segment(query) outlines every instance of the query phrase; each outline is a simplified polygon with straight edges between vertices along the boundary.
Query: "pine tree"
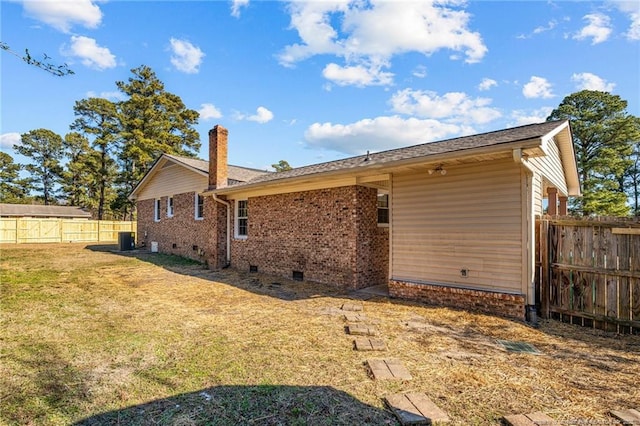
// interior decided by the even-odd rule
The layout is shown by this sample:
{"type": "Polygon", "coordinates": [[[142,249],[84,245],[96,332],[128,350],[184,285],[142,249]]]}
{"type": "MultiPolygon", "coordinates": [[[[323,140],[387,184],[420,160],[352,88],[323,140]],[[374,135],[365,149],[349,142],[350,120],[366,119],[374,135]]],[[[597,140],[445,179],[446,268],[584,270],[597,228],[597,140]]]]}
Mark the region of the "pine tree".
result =
{"type": "Polygon", "coordinates": [[[128,204],[126,197],[159,156],[164,153],[186,156],[195,156],[200,148],[199,135],[193,126],[197,124],[199,115],[195,110],[187,109],[180,97],[166,91],[163,84],[149,66],[141,66],[132,70],[133,76],[126,82],[120,81],[116,82],[118,89],[129,98],[120,104],[121,120],[121,138],[122,144],[119,156],[122,173],[120,182],[121,186],[118,203],[122,205],[128,204]]]}
{"type": "Polygon", "coordinates": [[[31,163],[26,165],[25,169],[30,173],[34,183],[34,189],[42,194],[41,197],[45,205],[54,204],[59,189],[57,185],[59,183],[61,174],[63,169],[60,163],[64,154],[62,139],[59,135],[48,129],[37,129],[21,135],[21,144],[14,146],[14,150],[20,154],[31,159],[31,163]]]}
{"type": "Polygon", "coordinates": [[[65,149],[65,154],[68,160],[65,169],[62,174],[62,181],[61,185],[62,191],[68,205],[97,210],[97,193],[95,181],[95,177],[99,168],[97,164],[98,153],[90,147],[88,139],[78,132],[71,132],[66,135],[63,141],[63,145],[65,149]]]}
{"type": "Polygon", "coordinates": [[[114,185],[117,175],[117,167],[114,155],[116,151],[119,135],[119,121],[116,104],[102,98],[90,98],[75,102],[74,111],[76,118],[70,128],[79,132],[90,140],[91,147],[94,151],[92,158],[88,155],[85,171],[91,174],[95,185],[96,193],[97,217],[99,221],[103,219],[105,211],[115,197],[114,185]]]}
{"type": "Polygon", "coordinates": [[[14,162],[13,158],[8,154],[0,151],[0,202],[5,203],[10,203],[19,204],[31,202],[31,197],[29,197],[29,193],[32,188],[32,180],[28,178],[20,178],[21,165],[14,162]]]}
{"type": "Polygon", "coordinates": [[[599,215],[622,216],[629,214],[624,184],[624,174],[631,164],[630,157],[632,150],[631,140],[637,140],[636,118],[626,112],[627,102],[619,97],[606,92],[584,90],[567,96],[548,118],[550,120],[569,119],[571,124],[578,168],[581,180],[583,197],[572,199],[571,204],[572,211],[585,215],[599,215]]]}
{"type": "Polygon", "coordinates": [[[285,160],[280,160],[279,162],[271,165],[272,168],[277,172],[281,172],[285,171],[292,170],[292,168],[289,163],[285,160]]]}

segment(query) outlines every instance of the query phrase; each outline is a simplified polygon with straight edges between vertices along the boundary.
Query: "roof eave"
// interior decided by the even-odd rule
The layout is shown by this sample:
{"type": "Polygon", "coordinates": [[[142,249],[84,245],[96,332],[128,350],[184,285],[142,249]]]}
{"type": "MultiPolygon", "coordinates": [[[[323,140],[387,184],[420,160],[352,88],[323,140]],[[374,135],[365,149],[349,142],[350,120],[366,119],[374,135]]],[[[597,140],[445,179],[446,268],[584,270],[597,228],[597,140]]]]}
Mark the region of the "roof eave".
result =
{"type": "Polygon", "coordinates": [[[551,132],[546,135],[547,139],[555,138],[560,152],[564,174],[566,181],[568,196],[581,196],[581,191],[574,147],[570,123],[568,120],[566,120],[551,132]]]}
{"type": "Polygon", "coordinates": [[[154,163],[136,186],[131,192],[128,197],[129,201],[134,201],[137,199],[137,195],[152,177],[157,173],[160,168],[164,167],[165,164],[170,161],[177,165],[184,167],[194,172],[203,176],[208,176],[208,172],[204,172],[197,168],[183,162],[178,159],[166,154],[162,154],[154,163]]]}
{"type": "Polygon", "coordinates": [[[302,182],[353,175],[375,173],[375,174],[391,172],[395,169],[425,163],[435,163],[465,157],[469,157],[481,154],[489,154],[503,152],[510,152],[515,148],[527,149],[540,148],[542,144],[542,137],[533,139],[523,140],[476,148],[472,148],[404,159],[359,166],[324,172],[320,172],[263,182],[249,183],[206,191],[206,195],[227,195],[240,192],[244,192],[259,188],[291,185],[302,182]]]}

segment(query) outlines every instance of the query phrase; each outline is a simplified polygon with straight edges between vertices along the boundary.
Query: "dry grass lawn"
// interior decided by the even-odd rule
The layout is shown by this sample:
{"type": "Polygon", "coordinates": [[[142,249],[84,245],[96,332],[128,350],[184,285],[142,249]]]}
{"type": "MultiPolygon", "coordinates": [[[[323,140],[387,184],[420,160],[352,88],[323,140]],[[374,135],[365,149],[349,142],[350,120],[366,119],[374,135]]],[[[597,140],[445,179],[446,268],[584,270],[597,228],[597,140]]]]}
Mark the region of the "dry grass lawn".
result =
{"type": "Polygon", "coordinates": [[[120,424],[159,425],[312,425],[397,424],[381,400],[386,395],[407,391],[422,391],[451,416],[454,425],[498,425],[502,415],[542,411],[565,424],[597,420],[606,424],[609,410],[637,407],[640,401],[640,336],[620,336],[553,322],[543,322],[538,330],[521,323],[480,314],[420,305],[380,297],[362,301],[369,323],[375,325],[389,350],[383,354],[355,351],[339,307],[353,299],[326,286],[228,270],[213,272],[177,257],[139,253],[123,256],[102,247],[75,245],[6,245],[1,248],[0,424],[15,425],[120,424]],[[373,381],[364,363],[368,357],[399,358],[414,377],[409,381],[373,381]],[[509,353],[496,343],[497,339],[524,341],[534,345],[542,355],[509,353]]]}

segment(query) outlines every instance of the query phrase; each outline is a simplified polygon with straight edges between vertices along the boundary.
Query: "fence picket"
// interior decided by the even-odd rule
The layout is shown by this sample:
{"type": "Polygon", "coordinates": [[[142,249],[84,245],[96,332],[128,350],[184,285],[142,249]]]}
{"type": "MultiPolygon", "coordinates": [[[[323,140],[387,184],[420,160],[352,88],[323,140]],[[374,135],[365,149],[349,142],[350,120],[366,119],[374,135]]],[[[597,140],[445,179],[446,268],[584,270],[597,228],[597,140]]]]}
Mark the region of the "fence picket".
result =
{"type": "Polygon", "coordinates": [[[82,220],[47,218],[0,218],[0,243],[50,243],[73,242],[118,242],[118,232],[136,232],[136,222],[124,221],[110,221],[82,220]]]}
{"type": "Polygon", "coordinates": [[[547,269],[548,273],[540,275],[539,286],[548,306],[543,306],[542,313],[543,317],[555,317],[572,322],[618,332],[640,332],[640,231],[640,222],[608,218],[597,220],[585,219],[547,218],[544,225],[536,228],[539,232],[538,247],[548,255],[539,257],[542,271],[547,269]]]}

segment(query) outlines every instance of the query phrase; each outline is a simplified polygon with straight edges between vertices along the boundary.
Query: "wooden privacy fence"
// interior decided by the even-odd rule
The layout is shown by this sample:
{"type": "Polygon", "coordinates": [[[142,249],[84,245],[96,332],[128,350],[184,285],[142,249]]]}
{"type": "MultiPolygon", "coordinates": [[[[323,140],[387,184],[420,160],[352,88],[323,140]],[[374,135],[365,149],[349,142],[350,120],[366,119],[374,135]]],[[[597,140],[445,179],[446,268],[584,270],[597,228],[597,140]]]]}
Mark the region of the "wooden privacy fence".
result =
{"type": "Polygon", "coordinates": [[[50,243],[73,242],[118,242],[118,232],[136,232],[136,222],[126,221],[105,221],[78,219],[38,218],[12,218],[0,218],[0,243],[50,243]]]}
{"type": "Polygon", "coordinates": [[[571,218],[544,218],[537,221],[538,275],[541,315],[546,318],[554,318],[591,327],[624,333],[640,333],[640,225],[639,221],[609,220],[587,220],[571,218]]]}

